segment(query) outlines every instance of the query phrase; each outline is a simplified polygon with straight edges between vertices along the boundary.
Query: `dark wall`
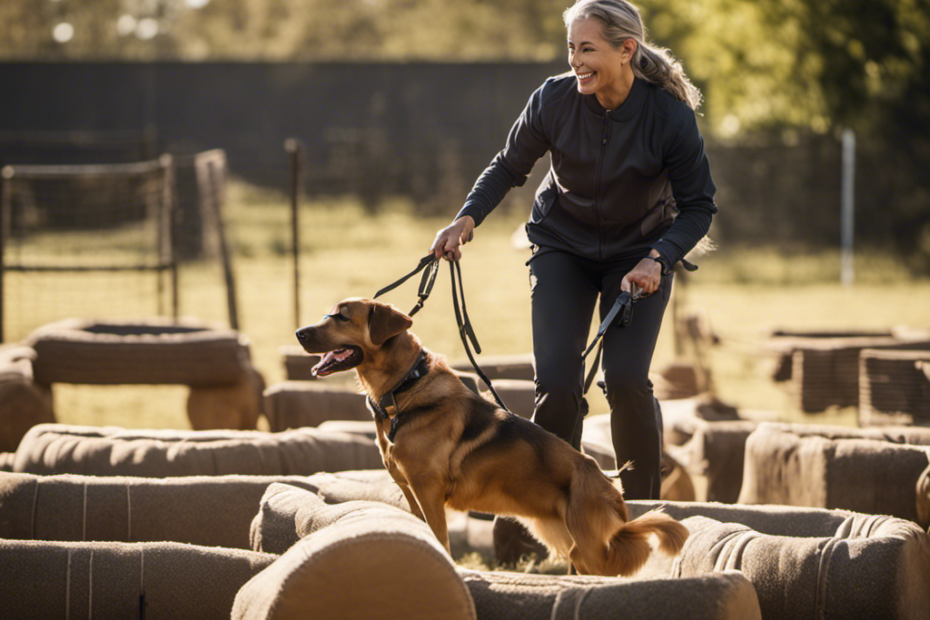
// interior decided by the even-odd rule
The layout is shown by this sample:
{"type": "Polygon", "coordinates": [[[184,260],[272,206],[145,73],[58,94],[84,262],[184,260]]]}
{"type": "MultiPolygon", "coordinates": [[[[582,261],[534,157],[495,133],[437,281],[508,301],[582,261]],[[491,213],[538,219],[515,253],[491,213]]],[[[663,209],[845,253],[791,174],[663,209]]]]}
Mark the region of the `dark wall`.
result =
{"type": "Polygon", "coordinates": [[[227,150],[231,172],[257,182],[285,188],[286,167],[283,143],[287,137],[298,137],[308,150],[308,187],[312,193],[358,192],[373,200],[384,194],[401,193],[434,202],[436,191],[462,194],[503,144],[507,133],[534,89],[548,76],[563,71],[563,65],[523,63],[493,64],[442,64],[160,63],[152,65],[131,63],[0,63],[0,130],[72,130],[123,131],[157,127],[158,149],[182,154],[216,147],[227,150]]]}
{"type": "MultiPolygon", "coordinates": [[[[0,132],[76,130],[126,132],[155,128],[159,151],[183,154],[214,148],[226,149],[231,173],[281,190],[287,187],[284,139],[297,136],[307,147],[307,189],[313,194],[358,193],[372,206],[392,193],[412,197],[419,212],[454,214],[477,176],[499,149],[531,93],[546,77],[564,71],[564,62],[549,64],[521,63],[452,64],[220,63],[0,63],[0,132]]],[[[721,212],[715,221],[714,236],[727,243],[790,242],[834,246],[839,244],[840,148],[834,136],[807,137],[791,147],[782,144],[727,146],[707,144],[721,212]]],[[[916,159],[885,136],[859,136],[856,168],[857,240],[889,245],[913,252],[923,237],[930,238],[930,184],[914,171],[916,159]]],[[[530,196],[548,162],[542,161],[525,188],[513,194],[511,202],[528,211],[530,196]]],[[[9,162],[0,139],[0,163],[9,162]]]]}

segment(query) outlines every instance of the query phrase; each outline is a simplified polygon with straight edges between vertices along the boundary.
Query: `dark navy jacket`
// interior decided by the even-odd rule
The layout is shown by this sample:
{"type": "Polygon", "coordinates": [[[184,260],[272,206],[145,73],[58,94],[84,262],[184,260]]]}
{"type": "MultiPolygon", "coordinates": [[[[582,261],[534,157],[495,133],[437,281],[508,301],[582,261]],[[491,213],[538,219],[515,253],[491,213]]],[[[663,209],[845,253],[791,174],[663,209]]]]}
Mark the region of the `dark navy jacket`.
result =
{"type": "Polygon", "coordinates": [[[644,257],[653,247],[673,266],[707,233],[715,209],[715,189],[693,109],[660,88],[637,78],[625,102],[615,110],[606,111],[593,95],[580,95],[573,75],[549,78],[533,95],[509,134],[506,145],[479,178],[457,217],[470,215],[479,225],[513,186],[522,186],[537,160],[548,152],[551,156],[550,170],[538,188],[527,230],[530,241],[543,249],[560,249],[594,260],[644,257]]]}

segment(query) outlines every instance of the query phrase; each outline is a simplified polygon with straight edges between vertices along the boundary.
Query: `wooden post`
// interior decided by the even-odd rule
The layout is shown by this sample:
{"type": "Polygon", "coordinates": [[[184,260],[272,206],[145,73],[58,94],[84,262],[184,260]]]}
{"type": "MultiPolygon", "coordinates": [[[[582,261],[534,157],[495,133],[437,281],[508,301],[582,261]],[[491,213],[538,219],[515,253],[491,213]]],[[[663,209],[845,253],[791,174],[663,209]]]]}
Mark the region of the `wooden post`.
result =
{"type": "MultiPolygon", "coordinates": [[[[164,229],[166,237],[160,252],[167,252],[167,258],[171,283],[172,311],[172,318],[179,319],[179,272],[175,244],[175,236],[177,225],[177,212],[175,200],[175,183],[173,157],[166,154],[158,159],[163,168],[162,172],[164,181],[163,196],[163,205],[164,229]]],[[[163,276],[159,270],[159,283],[163,276]]]]}
{"type": "Polygon", "coordinates": [[[285,149],[289,155],[292,242],[293,272],[293,296],[294,326],[295,330],[301,328],[300,301],[300,263],[299,218],[299,202],[302,184],[303,147],[297,139],[292,138],[285,140],[285,149]]]}
{"type": "Polygon", "coordinates": [[[221,258],[226,285],[229,322],[231,328],[238,331],[240,327],[238,316],[236,287],[226,235],[221,203],[221,195],[222,189],[218,179],[220,165],[214,153],[210,153],[211,157],[205,162],[205,171],[208,182],[208,196],[206,202],[212,212],[212,216],[216,222],[221,258]]]}

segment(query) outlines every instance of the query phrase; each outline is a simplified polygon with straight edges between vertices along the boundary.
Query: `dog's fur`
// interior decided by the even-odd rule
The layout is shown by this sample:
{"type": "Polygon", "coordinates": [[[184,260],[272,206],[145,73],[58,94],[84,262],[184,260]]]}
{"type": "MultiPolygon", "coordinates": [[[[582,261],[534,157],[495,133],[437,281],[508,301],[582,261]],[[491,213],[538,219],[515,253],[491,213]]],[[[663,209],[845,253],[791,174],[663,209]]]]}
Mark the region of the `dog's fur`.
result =
{"type": "MultiPolygon", "coordinates": [[[[613,576],[633,574],[646,562],[651,551],[650,536],[654,534],[663,553],[678,554],[688,535],[686,528],[663,512],[653,511],[631,521],[618,482],[608,479],[593,459],[576,451],[567,443],[529,421],[509,413],[467,388],[439,355],[425,351],[416,336],[408,331],[413,320],[392,306],[371,300],[351,299],[338,303],[320,323],[297,330],[298,340],[308,353],[327,354],[314,370],[322,375],[355,368],[362,387],[375,402],[401,382],[423,351],[427,354],[429,372],[395,397],[403,421],[392,443],[387,439],[391,423],[376,416],[378,441],[386,468],[403,491],[414,513],[425,520],[448,551],[449,545],[444,507],[516,516],[553,551],[569,558],[579,573],[613,576]]],[[[397,413],[392,406],[387,410],[392,419],[397,413]]]]}

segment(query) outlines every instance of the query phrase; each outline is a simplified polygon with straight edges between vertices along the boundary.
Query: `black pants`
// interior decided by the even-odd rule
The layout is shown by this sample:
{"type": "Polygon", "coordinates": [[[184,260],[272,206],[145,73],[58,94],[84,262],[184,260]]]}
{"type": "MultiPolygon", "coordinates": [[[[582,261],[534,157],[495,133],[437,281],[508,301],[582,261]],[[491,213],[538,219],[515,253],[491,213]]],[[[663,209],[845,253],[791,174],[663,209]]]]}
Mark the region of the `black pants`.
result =
{"type": "MultiPolygon", "coordinates": [[[[639,260],[595,262],[566,252],[542,250],[530,260],[533,340],[536,369],[536,393],[534,421],[579,449],[582,426],[583,366],[581,357],[587,345],[595,303],[600,296],[600,322],[610,310],[621,290],[621,280],[639,260]]],[[[631,325],[622,328],[614,325],[605,332],[602,365],[611,417],[611,432],[619,465],[631,460],[634,468],[621,476],[628,499],[658,499],[660,487],[661,421],[648,373],[663,316],[671,292],[672,278],[670,274],[662,278],[661,286],[654,294],[635,303],[631,325]]],[[[593,364],[594,352],[587,358],[593,364]]]]}

